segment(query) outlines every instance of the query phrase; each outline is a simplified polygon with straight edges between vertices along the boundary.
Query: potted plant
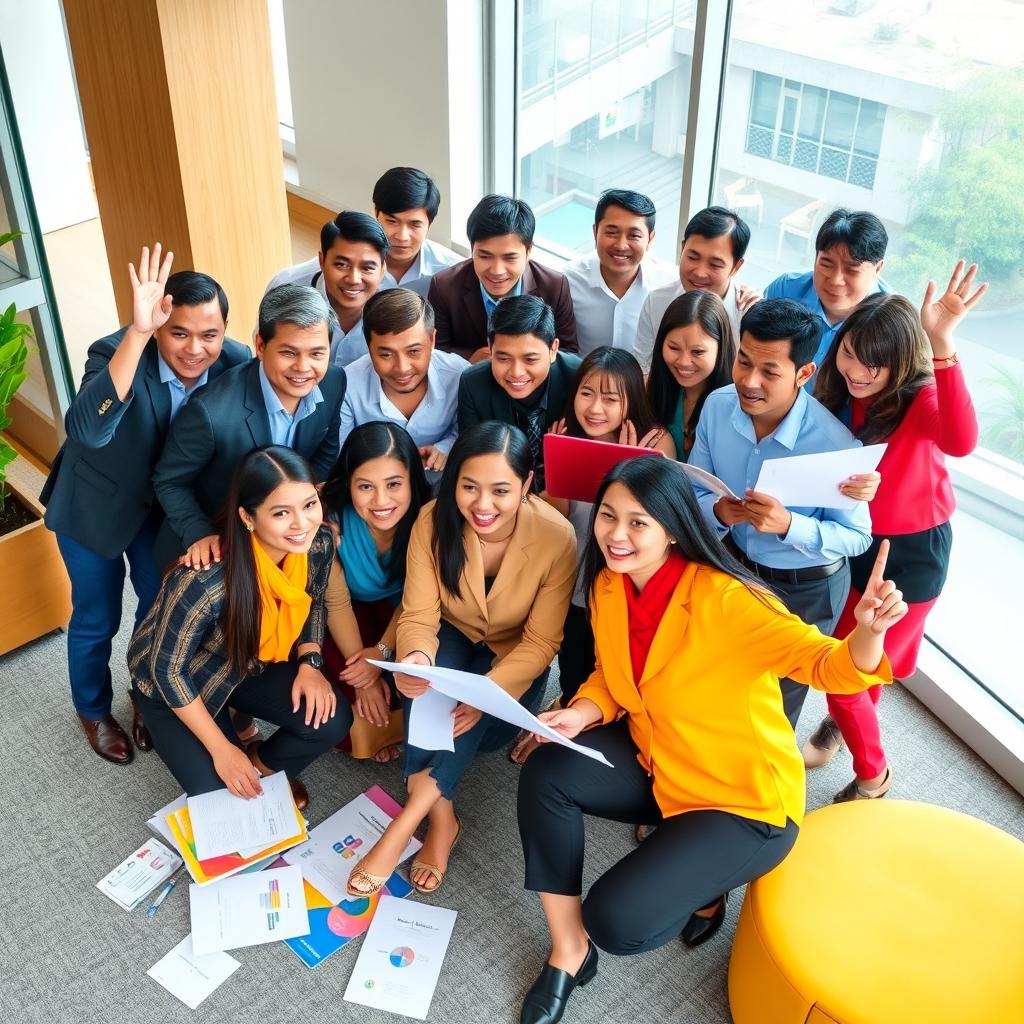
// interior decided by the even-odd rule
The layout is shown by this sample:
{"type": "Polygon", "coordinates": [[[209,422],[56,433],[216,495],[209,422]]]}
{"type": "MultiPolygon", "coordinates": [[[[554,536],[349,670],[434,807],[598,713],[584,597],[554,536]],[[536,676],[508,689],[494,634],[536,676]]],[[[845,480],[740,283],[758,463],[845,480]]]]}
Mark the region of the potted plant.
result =
{"type": "MultiPolygon", "coordinates": [[[[0,317],[0,432],[12,425],[8,410],[15,393],[28,376],[26,367],[29,351],[27,340],[32,334],[30,326],[16,320],[16,309],[13,302],[0,317]]],[[[0,536],[27,524],[34,518],[30,510],[11,493],[7,485],[7,467],[17,458],[18,453],[11,444],[0,435],[0,536]]],[[[4,244],[11,236],[0,234],[0,245],[4,244]]]]}

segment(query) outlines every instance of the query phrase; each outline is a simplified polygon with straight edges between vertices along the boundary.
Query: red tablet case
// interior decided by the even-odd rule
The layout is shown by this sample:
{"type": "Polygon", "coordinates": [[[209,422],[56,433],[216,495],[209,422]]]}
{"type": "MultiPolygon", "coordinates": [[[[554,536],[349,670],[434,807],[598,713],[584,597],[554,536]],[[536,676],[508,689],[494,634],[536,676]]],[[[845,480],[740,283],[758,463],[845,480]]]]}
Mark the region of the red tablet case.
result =
{"type": "Polygon", "coordinates": [[[547,493],[554,497],[592,503],[605,476],[611,468],[626,459],[649,456],[665,457],[661,450],[598,441],[549,433],[543,437],[544,462],[547,493]]]}

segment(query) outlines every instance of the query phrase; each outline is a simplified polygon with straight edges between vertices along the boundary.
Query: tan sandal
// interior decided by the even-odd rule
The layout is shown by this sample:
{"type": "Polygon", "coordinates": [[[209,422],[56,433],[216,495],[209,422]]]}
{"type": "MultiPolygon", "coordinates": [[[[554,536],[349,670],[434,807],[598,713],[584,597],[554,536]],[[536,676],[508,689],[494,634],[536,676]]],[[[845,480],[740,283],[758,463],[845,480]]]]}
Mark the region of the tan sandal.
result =
{"type": "Polygon", "coordinates": [[[368,898],[380,892],[391,876],[380,876],[372,874],[356,866],[349,875],[346,890],[348,896],[354,899],[368,898]],[[365,890],[352,888],[355,881],[366,884],[365,890]]]}
{"type": "MultiPolygon", "coordinates": [[[[436,892],[440,887],[447,873],[447,868],[443,870],[435,865],[416,859],[410,864],[410,882],[415,890],[419,893],[426,895],[436,892]],[[413,880],[412,876],[415,871],[425,871],[438,880],[433,887],[427,887],[413,880]]],[[[457,828],[457,833],[449,849],[449,859],[462,833],[462,822],[456,814],[457,828]]]]}
{"type": "Polygon", "coordinates": [[[861,800],[879,799],[884,797],[892,787],[893,781],[893,775],[891,768],[887,767],[885,776],[876,787],[868,788],[862,787],[855,778],[833,798],[833,803],[840,803],[861,800]]]}

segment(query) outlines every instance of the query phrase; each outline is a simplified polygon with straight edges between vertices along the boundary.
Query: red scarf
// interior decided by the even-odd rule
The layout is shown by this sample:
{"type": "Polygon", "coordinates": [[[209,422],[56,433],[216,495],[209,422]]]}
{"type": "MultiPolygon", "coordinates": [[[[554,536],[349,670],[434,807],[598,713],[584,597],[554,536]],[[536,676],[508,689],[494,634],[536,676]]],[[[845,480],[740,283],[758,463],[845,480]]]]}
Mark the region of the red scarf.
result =
{"type": "Polygon", "coordinates": [[[678,582],[688,562],[673,545],[666,563],[649,579],[642,591],[638,591],[628,575],[622,574],[628,612],[628,630],[630,655],[634,681],[638,684],[642,677],[647,658],[656,633],[678,582]]]}

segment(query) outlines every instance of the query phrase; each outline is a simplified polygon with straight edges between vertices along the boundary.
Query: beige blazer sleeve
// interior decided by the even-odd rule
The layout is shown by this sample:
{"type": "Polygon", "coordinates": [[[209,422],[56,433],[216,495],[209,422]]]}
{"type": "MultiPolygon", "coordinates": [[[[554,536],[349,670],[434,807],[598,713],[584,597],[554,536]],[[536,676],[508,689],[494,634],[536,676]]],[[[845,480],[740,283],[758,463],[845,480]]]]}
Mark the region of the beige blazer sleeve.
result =
{"type": "Polygon", "coordinates": [[[407,555],[407,566],[401,613],[398,623],[396,646],[397,658],[400,662],[414,651],[420,651],[435,663],[441,614],[440,585],[431,547],[433,503],[429,503],[421,512],[410,534],[407,555]]]}
{"type": "Polygon", "coordinates": [[[361,650],[363,646],[357,622],[355,617],[347,584],[340,562],[335,556],[332,563],[324,602],[326,613],[328,631],[334,643],[346,659],[361,650]]]}

